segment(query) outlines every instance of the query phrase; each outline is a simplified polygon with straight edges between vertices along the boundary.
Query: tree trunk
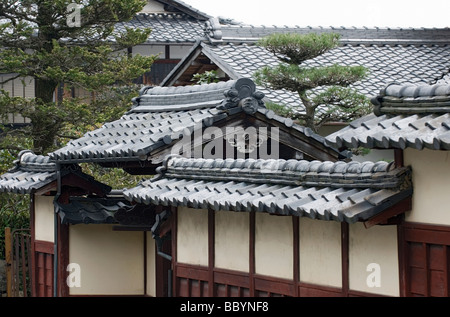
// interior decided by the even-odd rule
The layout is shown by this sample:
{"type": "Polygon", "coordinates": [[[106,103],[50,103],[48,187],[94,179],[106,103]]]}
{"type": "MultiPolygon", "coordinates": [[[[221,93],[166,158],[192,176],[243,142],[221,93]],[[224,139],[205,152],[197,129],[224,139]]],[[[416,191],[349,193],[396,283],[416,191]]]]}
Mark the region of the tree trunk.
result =
{"type": "Polygon", "coordinates": [[[305,111],[306,115],[304,121],[305,127],[308,127],[316,133],[317,133],[317,128],[314,121],[315,117],[315,110],[316,108],[308,98],[306,94],[306,91],[301,91],[299,92],[298,93],[300,98],[305,108],[305,111]]]}

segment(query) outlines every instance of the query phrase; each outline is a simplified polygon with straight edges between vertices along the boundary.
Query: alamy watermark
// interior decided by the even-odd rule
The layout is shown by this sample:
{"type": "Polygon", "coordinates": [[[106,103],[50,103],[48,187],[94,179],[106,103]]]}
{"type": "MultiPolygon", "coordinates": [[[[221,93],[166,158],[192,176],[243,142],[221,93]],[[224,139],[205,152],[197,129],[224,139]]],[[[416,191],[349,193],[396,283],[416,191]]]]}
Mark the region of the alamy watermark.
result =
{"type": "Polygon", "coordinates": [[[265,166],[270,170],[277,169],[276,163],[280,156],[279,131],[279,127],[255,127],[251,126],[246,128],[238,126],[234,127],[227,126],[222,128],[211,126],[203,130],[201,124],[197,124],[191,129],[184,129],[172,135],[172,139],[180,139],[171,149],[171,154],[176,154],[191,158],[219,159],[223,158],[246,159],[262,159],[269,160],[265,166]]]}
{"type": "Polygon", "coordinates": [[[67,277],[66,282],[67,286],[71,288],[76,287],[78,288],[81,287],[81,268],[79,264],[75,263],[70,263],[67,267],[65,271],[70,272],[67,277]]]}
{"type": "Polygon", "coordinates": [[[66,21],[67,26],[70,27],[81,27],[81,5],[74,3],[70,3],[67,7],[66,12],[68,13],[66,21]]]}
{"type": "Polygon", "coordinates": [[[366,268],[366,271],[371,273],[367,276],[366,281],[366,285],[371,288],[378,287],[376,288],[381,287],[381,268],[380,264],[376,263],[369,263],[366,268]]]}

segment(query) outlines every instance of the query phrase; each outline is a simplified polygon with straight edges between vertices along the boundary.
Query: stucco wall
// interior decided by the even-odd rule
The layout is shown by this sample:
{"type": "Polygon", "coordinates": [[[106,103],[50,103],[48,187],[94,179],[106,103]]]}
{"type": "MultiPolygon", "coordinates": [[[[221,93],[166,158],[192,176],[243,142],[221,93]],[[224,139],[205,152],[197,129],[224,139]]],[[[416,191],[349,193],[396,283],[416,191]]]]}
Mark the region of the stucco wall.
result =
{"type": "MultiPolygon", "coordinates": [[[[349,280],[350,290],[390,296],[399,296],[399,281],[397,233],[397,227],[393,225],[387,226],[375,226],[368,229],[361,223],[349,224],[349,280]]],[[[299,223],[299,249],[300,281],[305,283],[333,287],[342,287],[342,268],[341,223],[333,221],[325,221],[306,218],[295,218],[299,223]]],[[[265,213],[255,213],[255,273],[285,279],[293,279],[294,251],[293,226],[293,217],[272,215],[265,213]]],[[[249,268],[249,241],[250,219],[248,213],[238,213],[227,211],[215,212],[215,266],[219,268],[248,272],[249,268]]],[[[208,211],[185,208],[178,208],[177,254],[179,262],[195,265],[208,266],[208,211]]]]}
{"type": "Polygon", "coordinates": [[[260,274],[289,279],[293,279],[293,226],[291,217],[276,216],[265,213],[256,213],[255,224],[255,273],[260,274]]]}
{"type": "Polygon", "coordinates": [[[299,250],[300,258],[300,281],[306,283],[336,287],[342,287],[342,268],[341,245],[341,223],[333,221],[322,221],[305,218],[300,218],[299,236],[300,236],[299,250]]]}
{"type": "Polygon", "coordinates": [[[349,285],[351,290],[362,291],[366,292],[391,296],[399,296],[399,282],[397,232],[397,226],[376,226],[366,229],[362,223],[357,223],[349,225],[349,285]]]}
{"type": "Polygon", "coordinates": [[[35,239],[41,241],[54,242],[54,207],[53,203],[54,197],[52,196],[37,196],[36,194],[35,199],[35,239]]]}
{"type": "Polygon", "coordinates": [[[249,268],[249,213],[239,213],[224,211],[215,213],[215,267],[240,271],[244,272],[248,272],[249,268]]]}
{"type": "Polygon", "coordinates": [[[151,232],[147,232],[147,251],[146,249],[147,256],[147,262],[146,260],[147,268],[146,266],[147,272],[147,284],[146,295],[151,296],[156,296],[156,265],[155,267],[156,255],[155,256],[156,249],[155,241],[152,237],[152,236],[151,232]]]}
{"type": "Polygon", "coordinates": [[[177,226],[177,262],[207,266],[208,264],[208,210],[199,210],[181,207],[183,208],[178,208],[177,219],[178,217],[177,226]]]}
{"type": "Polygon", "coordinates": [[[408,166],[412,166],[412,176],[414,191],[412,199],[412,211],[406,213],[405,221],[445,225],[450,225],[450,152],[446,151],[434,151],[426,149],[421,151],[407,148],[404,152],[404,164],[408,166]]]}
{"type": "Polygon", "coordinates": [[[112,231],[112,225],[89,225],[79,224],[69,226],[69,263],[78,263],[80,270],[80,282],[81,287],[70,287],[70,295],[140,295],[144,294],[144,240],[143,232],[127,231],[112,231]]]}

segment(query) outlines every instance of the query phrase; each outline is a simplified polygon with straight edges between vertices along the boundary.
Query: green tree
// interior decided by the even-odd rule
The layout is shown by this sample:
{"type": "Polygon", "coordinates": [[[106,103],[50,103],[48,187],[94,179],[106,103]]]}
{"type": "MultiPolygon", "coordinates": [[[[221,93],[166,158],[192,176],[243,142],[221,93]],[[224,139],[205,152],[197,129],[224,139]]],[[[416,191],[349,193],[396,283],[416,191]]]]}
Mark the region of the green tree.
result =
{"type": "Polygon", "coordinates": [[[203,73],[198,73],[194,74],[192,80],[190,80],[196,83],[194,84],[200,84],[198,85],[205,84],[215,83],[219,82],[220,79],[218,75],[216,70],[212,70],[210,71],[206,71],[203,73]]]}
{"type": "Polygon", "coordinates": [[[15,142],[19,138],[30,138],[34,153],[45,154],[60,145],[56,142],[70,138],[77,138],[89,129],[93,129],[102,123],[113,119],[122,114],[131,103],[131,96],[137,94],[137,89],[116,90],[111,87],[131,87],[133,80],[149,70],[156,57],[131,56],[127,49],[146,40],[151,30],[145,29],[117,28],[118,23],[132,19],[145,5],[147,1],[139,0],[0,0],[0,73],[15,74],[7,80],[18,78],[32,78],[35,86],[35,98],[29,99],[9,96],[4,90],[0,94],[0,114],[5,118],[10,113],[17,113],[31,120],[31,125],[22,129],[2,129],[2,149],[20,150],[25,142],[15,142]],[[78,88],[94,94],[94,98],[66,98],[55,100],[54,95],[55,89],[61,85],[66,89],[78,88]]]}
{"type": "Polygon", "coordinates": [[[277,66],[271,67],[267,66],[260,69],[254,74],[255,82],[265,87],[273,89],[284,89],[297,93],[304,107],[304,111],[292,108],[285,111],[291,117],[298,120],[305,126],[317,132],[320,127],[327,122],[336,121],[349,121],[370,111],[370,103],[367,97],[348,86],[362,79],[367,75],[368,70],[362,66],[341,66],[336,64],[328,66],[314,67],[308,66],[305,62],[323,54],[339,45],[339,35],[334,33],[315,34],[317,33],[303,34],[286,33],[288,34],[273,34],[261,39],[258,44],[274,54],[280,62],[277,66]]]}

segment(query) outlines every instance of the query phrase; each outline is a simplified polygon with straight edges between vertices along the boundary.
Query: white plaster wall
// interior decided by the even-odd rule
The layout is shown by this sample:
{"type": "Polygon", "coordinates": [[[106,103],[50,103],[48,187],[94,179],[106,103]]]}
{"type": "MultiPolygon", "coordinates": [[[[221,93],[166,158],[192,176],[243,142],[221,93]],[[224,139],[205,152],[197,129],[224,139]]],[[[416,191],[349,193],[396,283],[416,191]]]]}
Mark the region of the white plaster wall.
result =
{"type": "Polygon", "coordinates": [[[78,264],[80,268],[80,277],[81,287],[70,287],[70,295],[144,295],[144,239],[143,232],[129,231],[112,231],[112,225],[91,225],[79,224],[69,226],[69,262],[78,264]]]}
{"type": "Polygon", "coordinates": [[[177,219],[177,261],[183,263],[197,265],[208,266],[208,211],[182,207],[178,208],[177,219]]]}
{"type": "Polygon", "coordinates": [[[256,213],[255,224],[255,273],[260,274],[289,279],[293,279],[293,232],[292,217],[280,216],[276,216],[265,213],[256,213]]]}
{"type": "Polygon", "coordinates": [[[323,221],[304,218],[300,218],[299,234],[300,244],[299,242],[300,265],[300,282],[336,287],[342,287],[341,232],[341,223],[333,221],[323,221]]]}
{"type": "Polygon", "coordinates": [[[54,207],[53,203],[54,197],[52,196],[40,196],[36,195],[35,198],[35,239],[37,240],[50,242],[54,243],[54,207]]]}
{"type": "Polygon", "coordinates": [[[366,229],[362,223],[357,223],[349,225],[349,286],[351,290],[361,291],[371,293],[392,296],[399,296],[399,281],[397,231],[397,226],[376,226],[366,229]],[[380,281],[379,287],[375,282],[380,281]],[[371,266],[376,264],[377,268],[371,266]]]}
{"type": "Polygon", "coordinates": [[[406,149],[404,152],[404,164],[412,167],[412,179],[414,191],[412,199],[412,211],[406,213],[406,221],[415,222],[444,225],[450,225],[450,151],[436,151],[425,149],[421,151],[413,149],[406,149]]]}
{"type": "Polygon", "coordinates": [[[244,272],[248,272],[249,268],[249,213],[242,213],[226,211],[215,212],[215,267],[240,271],[244,272]]]}
{"type": "Polygon", "coordinates": [[[155,257],[156,248],[155,241],[152,237],[151,232],[147,232],[147,251],[146,249],[147,257],[147,284],[146,295],[147,295],[155,297],[156,295],[156,265],[155,261],[156,261],[155,257]]]}

